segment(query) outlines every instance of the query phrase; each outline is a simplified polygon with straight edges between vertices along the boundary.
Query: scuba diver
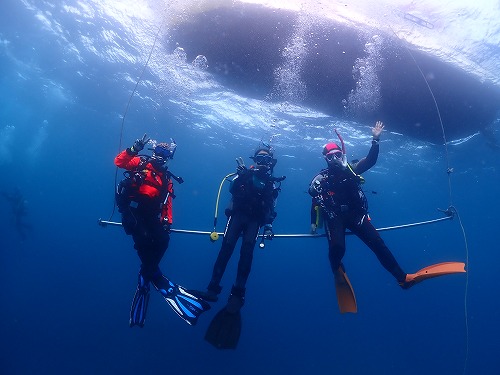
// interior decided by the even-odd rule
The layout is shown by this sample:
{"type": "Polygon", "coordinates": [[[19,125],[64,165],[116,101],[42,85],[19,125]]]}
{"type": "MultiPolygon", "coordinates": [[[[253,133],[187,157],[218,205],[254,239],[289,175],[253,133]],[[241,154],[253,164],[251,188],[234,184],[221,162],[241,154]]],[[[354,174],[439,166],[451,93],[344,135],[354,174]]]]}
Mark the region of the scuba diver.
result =
{"type": "Polygon", "coordinates": [[[15,227],[22,240],[26,239],[26,230],[32,231],[32,226],[22,220],[27,214],[27,200],[25,200],[20,190],[16,187],[12,193],[2,192],[2,194],[11,206],[12,218],[12,223],[15,227]]]}
{"type": "Polygon", "coordinates": [[[140,271],[138,277],[138,285],[133,300],[130,313],[130,326],[144,326],[149,298],[150,282],[159,291],[175,312],[190,325],[196,324],[199,315],[210,308],[209,304],[187,292],[185,288],[172,282],[162,274],[159,264],[168,246],[170,237],[170,230],[172,223],[172,200],[174,195],[172,178],[179,183],[183,182],[182,178],[173,175],[168,169],[167,164],[173,157],[177,146],[173,140],[169,143],[159,143],[154,146],[152,156],[138,154],[149,141],[145,133],[142,139],[137,139],[132,147],[128,148],[117,155],[114,162],[117,167],[127,169],[124,173],[125,179],[118,184],[116,192],[116,201],[119,211],[122,215],[122,224],[126,234],[132,236],[135,248],[141,261],[140,271]]]}
{"type": "Polygon", "coordinates": [[[449,262],[432,265],[412,274],[408,274],[403,271],[377,231],[371,223],[368,213],[368,202],[360,185],[365,181],[360,175],[375,165],[378,158],[380,136],[384,128],[383,122],[377,121],[372,130],[373,139],[371,147],[366,157],[351,164],[347,162],[345,147],[342,137],[335,131],[341,143],[341,147],[335,143],[327,143],[323,149],[323,155],[328,167],[315,176],[309,186],[309,193],[312,197],[311,220],[311,233],[315,234],[319,223],[323,221],[329,246],[329,260],[334,276],[338,303],[341,313],[350,312],[357,312],[356,299],[342,261],[346,250],[345,241],[345,232],[347,228],[362,240],[374,253],[384,268],[391,273],[403,289],[408,289],[417,283],[426,279],[447,274],[464,272],[465,263],[449,262]]]}
{"type": "Polygon", "coordinates": [[[240,310],[245,300],[246,283],[251,270],[254,249],[260,228],[263,227],[263,238],[271,241],[274,235],[272,224],[276,216],[275,207],[281,183],[286,177],[273,177],[273,169],[277,162],[273,156],[274,150],[267,144],[261,142],[251,158],[256,164],[247,169],[241,158],[237,159],[238,164],[236,176],[231,182],[230,187],[231,199],[228,207],[225,212],[228,218],[221,247],[216,261],[213,268],[212,276],[206,291],[191,291],[191,293],[211,302],[216,302],[222,289],[220,283],[229,260],[232,255],[238,240],[241,236],[241,246],[236,279],[226,305],[213,319],[205,336],[206,340],[219,349],[234,349],[238,343],[241,327],[241,319],[240,310]]]}

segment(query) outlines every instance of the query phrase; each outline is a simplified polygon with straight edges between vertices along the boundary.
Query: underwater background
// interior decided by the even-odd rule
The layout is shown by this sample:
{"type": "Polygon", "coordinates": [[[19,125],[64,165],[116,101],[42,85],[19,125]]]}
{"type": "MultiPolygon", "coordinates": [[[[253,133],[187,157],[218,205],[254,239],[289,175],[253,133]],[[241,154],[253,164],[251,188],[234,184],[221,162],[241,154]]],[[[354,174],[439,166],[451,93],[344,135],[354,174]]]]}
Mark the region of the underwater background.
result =
{"type": "MultiPolygon", "coordinates": [[[[478,25],[500,13],[498,2],[486,1],[472,8],[463,0],[446,10],[448,3],[348,1],[335,5],[343,9],[365,9],[365,19],[333,20],[337,28],[355,30],[346,45],[359,45],[348,63],[324,63],[313,68],[304,56],[319,53],[298,27],[290,34],[268,34],[269,40],[257,39],[250,54],[239,41],[252,35],[245,26],[260,21],[269,31],[281,24],[273,18],[284,12],[291,25],[314,25],[329,15],[328,2],[304,1],[277,5],[270,1],[36,1],[36,0],[3,0],[0,6],[0,193],[6,198],[18,190],[25,212],[16,226],[15,206],[0,196],[0,374],[497,374],[499,368],[500,303],[495,270],[498,263],[498,31],[496,24],[482,34],[478,25]],[[381,234],[402,267],[408,274],[438,261],[467,261],[467,274],[438,277],[404,292],[359,239],[349,236],[344,262],[358,301],[358,314],[339,314],[325,238],[276,238],[262,249],[257,246],[242,313],[243,327],[237,350],[217,351],[202,338],[214,314],[223,306],[235,277],[238,245],[223,278],[222,298],[191,327],[178,318],[159,294],[152,291],[145,328],[128,328],[129,311],[140,265],[131,238],[116,226],[98,226],[98,219],[121,221],[114,209],[114,186],[123,173],[116,172],[112,159],[121,150],[146,133],[159,142],[174,138],[178,146],[170,171],[184,179],[183,185],[175,184],[174,229],[212,231],[217,191],[224,176],[236,170],[236,156],[251,164],[249,157],[261,140],[272,142],[278,161],[274,175],[285,175],[276,209],[275,234],[308,233],[310,224],[308,183],[324,165],[321,148],[328,141],[335,141],[334,128],[344,136],[349,159],[365,157],[369,149],[374,118],[385,121],[377,165],[363,175],[373,224],[379,228],[445,217],[441,211],[453,206],[458,212],[452,220],[386,232],[381,234]],[[399,109],[387,105],[384,92],[396,100],[404,95],[425,98],[415,116],[427,111],[422,121],[409,126],[405,117],[415,99],[406,96],[399,109]],[[456,35],[445,49],[439,35],[457,21],[476,33],[456,35]],[[448,86],[438,76],[463,72],[463,86],[448,86]],[[385,72],[381,66],[390,56],[406,56],[405,63],[385,72]],[[397,36],[377,29],[374,14],[388,16],[378,20],[379,27],[393,21],[397,36]],[[391,85],[391,75],[411,77],[415,85],[391,85]],[[322,74],[326,66],[343,72],[340,76],[322,74]],[[320,84],[344,88],[334,92],[322,91],[320,84]],[[469,125],[459,125],[460,119],[472,114],[469,125]],[[464,55],[449,55],[449,49],[462,50],[464,55]],[[437,110],[443,109],[441,125],[437,110]]],[[[220,245],[204,235],[173,233],[160,268],[170,279],[188,288],[206,288],[220,245]]],[[[228,184],[222,187],[217,230],[224,231],[228,184]]]]}

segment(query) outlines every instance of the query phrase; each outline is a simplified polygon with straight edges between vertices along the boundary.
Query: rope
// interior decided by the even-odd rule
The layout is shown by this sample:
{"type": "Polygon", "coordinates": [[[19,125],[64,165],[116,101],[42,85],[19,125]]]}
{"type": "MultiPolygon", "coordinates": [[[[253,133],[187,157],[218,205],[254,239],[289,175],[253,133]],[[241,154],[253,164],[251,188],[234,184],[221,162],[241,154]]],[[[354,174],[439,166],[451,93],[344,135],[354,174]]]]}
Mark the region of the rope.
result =
{"type": "MultiPolygon", "coordinates": [[[[457,215],[462,232],[465,246],[465,253],[467,269],[464,296],[465,341],[466,351],[464,361],[463,374],[466,374],[467,370],[469,351],[469,335],[468,312],[468,307],[467,302],[468,296],[469,274],[469,251],[466,233],[461,219],[457,209],[453,206],[452,197],[452,192],[451,173],[453,173],[453,169],[450,165],[449,156],[448,145],[444,126],[438,104],[433,92],[425,76],[410,50],[405,44],[405,48],[417,67],[427,87],[434,102],[438,116],[443,138],[444,144],[447,167],[448,182],[449,204],[450,209],[457,215]]],[[[397,39],[398,38],[397,34],[391,29],[397,39]]]]}
{"type": "MultiPolygon", "coordinates": [[[[160,32],[162,28],[163,24],[159,26],[159,27],[154,39],[154,41],[149,53],[148,57],[143,67],[139,77],[137,80],[133,90],[128,100],[122,119],[120,131],[119,141],[118,154],[122,149],[122,144],[124,125],[125,119],[127,115],[130,105],[132,99],[136,91],[139,84],[142,80],[142,78],[148,65],[157,42],[160,32]]],[[[112,211],[109,217],[109,221],[113,216],[116,209],[116,202],[114,198],[113,201],[114,202],[112,211]]],[[[117,185],[118,167],[115,168],[114,183],[114,188],[117,185]]]]}
{"type": "Polygon", "coordinates": [[[453,206],[452,198],[452,194],[451,173],[453,172],[453,168],[451,168],[449,158],[448,145],[440,111],[435,97],[433,92],[424,74],[419,66],[410,50],[405,46],[409,54],[414,62],[425,82],[435,105],[441,128],[444,143],[447,168],[448,182],[449,206],[453,206]]]}

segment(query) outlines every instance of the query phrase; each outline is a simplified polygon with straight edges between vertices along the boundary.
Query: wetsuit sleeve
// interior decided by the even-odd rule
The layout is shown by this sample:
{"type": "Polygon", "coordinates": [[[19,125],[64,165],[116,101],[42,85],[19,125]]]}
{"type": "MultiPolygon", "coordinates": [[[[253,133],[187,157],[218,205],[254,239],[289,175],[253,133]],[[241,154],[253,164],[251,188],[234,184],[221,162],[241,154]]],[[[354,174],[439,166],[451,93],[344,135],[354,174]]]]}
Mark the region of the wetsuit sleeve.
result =
{"type": "Polygon", "coordinates": [[[247,188],[246,186],[249,184],[252,178],[252,173],[248,170],[239,174],[232,180],[230,185],[229,190],[231,194],[232,195],[236,197],[239,196],[244,195],[247,188]]]}
{"type": "Polygon", "coordinates": [[[379,152],[379,141],[372,140],[372,145],[367,156],[356,163],[352,165],[353,171],[358,175],[363,173],[375,165],[377,161],[379,152]]]}
{"type": "Polygon", "coordinates": [[[316,199],[314,197],[312,200],[310,215],[311,219],[310,223],[316,225],[317,225],[318,219],[318,207],[319,205],[316,199]]]}
{"type": "Polygon", "coordinates": [[[162,212],[161,217],[162,222],[166,220],[168,224],[172,224],[173,223],[173,219],[172,200],[174,195],[173,186],[172,180],[169,178],[166,183],[167,183],[167,196],[166,201],[162,208],[162,212]]]}
{"type": "Polygon", "coordinates": [[[274,220],[277,215],[277,214],[273,207],[271,210],[269,210],[266,216],[264,224],[267,225],[272,225],[272,224],[274,220]]]}
{"type": "Polygon", "coordinates": [[[271,185],[272,193],[271,191],[270,196],[267,200],[265,216],[264,221],[264,225],[272,225],[273,222],[277,215],[276,211],[275,210],[277,199],[278,194],[278,190],[276,188],[274,183],[272,183],[271,185]]]}
{"type": "Polygon", "coordinates": [[[276,189],[276,185],[273,181],[272,187],[273,191],[269,203],[269,209],[266,216],[265,224],[272,224],[277,214],[275,208],[276,210],[276,203],[278,200],[278,190],[276,189]]]}
{"type": "Polygon", "coordinates": [[[131,170],[137,167],[140,163],[141,159],[133,153],[128,149],[126,149],[118,154],[115,158],[114,162],[117,167],[129,170],[131,170]]]}
{"type": "Polygon", "coordinates": [[[309,186],[308,192],[313,198],[318,196],[320,194],[320,190],[321,184],[325,177],[322,173],[320,173],[314,177],[309,186]]]}
{"type": "Polygon", "coordinates": [[[322,173],[320,173],[314,177],[309,186],[308,191],[312,198],[311,208],[310,212],[310,216],[311,224],[318,225],[318,215],[319,211],[318,206],[319,208],[318,196],[322,193],[320,193],[322,186],[322,182],[325,178],[325,175],[322,173]]]}

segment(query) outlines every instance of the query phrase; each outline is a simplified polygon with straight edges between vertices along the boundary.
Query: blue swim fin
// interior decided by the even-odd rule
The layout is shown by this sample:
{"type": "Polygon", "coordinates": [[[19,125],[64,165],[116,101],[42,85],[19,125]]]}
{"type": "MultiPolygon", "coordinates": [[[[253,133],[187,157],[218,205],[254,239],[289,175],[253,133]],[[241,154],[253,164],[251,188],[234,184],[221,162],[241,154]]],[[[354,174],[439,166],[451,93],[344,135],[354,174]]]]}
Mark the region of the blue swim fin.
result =
{"type": "Polygon", "coordinates": [[[137,289],[136,290],[131,307],[130,314],[130,319],[129,321],[130,327],[137,325],[142,328],[144,326],[149,299],[150,286],[149,282],[145,281],[145,280],[139,272],[137,289]]]}
{"type": "Polygon", "coordinates": [[[176,314],[190,325],[195,325],[201,313],[210,309],[209,303],[200,298],[195,296],[187,291],[185,288],[170,281],[169,279],[162,275],[160,279],[153,282],[153,284],[157,290],[161,293],[170,306],[176,314]]]}

